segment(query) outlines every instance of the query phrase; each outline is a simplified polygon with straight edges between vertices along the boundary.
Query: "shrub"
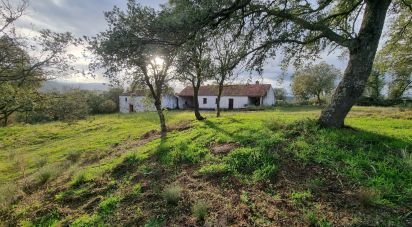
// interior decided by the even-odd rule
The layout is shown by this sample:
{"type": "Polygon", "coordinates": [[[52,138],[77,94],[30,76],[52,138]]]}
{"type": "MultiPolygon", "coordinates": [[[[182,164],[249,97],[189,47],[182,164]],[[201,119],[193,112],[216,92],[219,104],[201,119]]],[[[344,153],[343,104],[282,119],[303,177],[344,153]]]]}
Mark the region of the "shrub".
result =
{"type": "Polygon", "coordinates": [[[182,189],[180,186],[176,185],[171,185],[167,187],[166,187],[163,192],[162,195],[164,199],[165,199],[168,204],[177,204],[181,197],[182,189]]]}
{"type": "Polygon", "coordinates": [[[115,102],[111,100],[105,100],[104,102],[100,103],[99,108],[99,112],[102,113],[115,113],[117,110],[117,106],[115,102]]]}
{"type": "Polygon", "coordinates": [[[204,220],[208,213],[208,205],[205,201],[201,200],[195,203],[192,208],[192,214],[199,220],[204,220]]]}

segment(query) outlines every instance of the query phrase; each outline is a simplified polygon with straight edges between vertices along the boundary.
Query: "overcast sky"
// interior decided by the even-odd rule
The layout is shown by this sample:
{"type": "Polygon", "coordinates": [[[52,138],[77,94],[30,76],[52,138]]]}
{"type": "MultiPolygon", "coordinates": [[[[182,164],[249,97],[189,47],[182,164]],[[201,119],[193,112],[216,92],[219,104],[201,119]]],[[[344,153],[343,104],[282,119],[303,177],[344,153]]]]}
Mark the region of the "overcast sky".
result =
{"type": "MultiPolygon", "coordinates": [[[[59,32],[70,32],[80,37],[84,35],[92,36],[106,29],[106,22],[104,18],[103,12],[111,10],[115,5],[121,8],[125,7],[127,0],[31,0],[29,9],[24,16],[20,19],[16,25],[18,29],[26,35],[35,34],[35,31],[46,28],[59,32]]],[[[270,83],[276,87],[283,86],[289,90],[289,80],[287,77],[282,85],[277,83],[282,72],[276,60],[270,60],[266,66],[263,75],[263,82],[270,83]]],[[[339,69],[343,70],[346,64],[346,60],[339,59],[337,56],[338,53],[329,54],[325,54],[321,60],[333,65],[339,69]]],[[[102,77],[94,78],[88,78],[80,76],[65,79],[77,82],[103,82],[106,80],[102,77]]],[[[157,7],[161,4],[165,4],[168,0],[137,0],[141,4],[153,7],[157,7]]],[[[79,65],[87,65],[85,60],[79,59],[79,65]]],[[[80,55],[81,49],[75,49],[71,51],[80,55]]]]}

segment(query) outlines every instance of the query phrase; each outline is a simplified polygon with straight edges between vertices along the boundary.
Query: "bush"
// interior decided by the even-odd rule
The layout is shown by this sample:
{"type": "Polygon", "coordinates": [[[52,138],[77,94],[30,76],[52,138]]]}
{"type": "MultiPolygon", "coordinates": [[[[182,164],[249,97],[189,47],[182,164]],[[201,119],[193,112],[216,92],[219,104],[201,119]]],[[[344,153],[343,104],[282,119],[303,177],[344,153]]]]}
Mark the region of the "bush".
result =
{"type": "Polygon", "coordinates": [[[180,186],[176,185],[172,185],[165,188],[162,194],[163,198],[165,199],[168,204],[172,204],[176,205],[180,199],[181,197],[182,189],[180,186]]]}
{"type": "Polygon", "coordinates": [[[356,104],[360,106],[383,106],[385,107],[398,105],[403,104],[403,100],[401,99],[387,99],[379,98],[365,97],[363,96],[358,99],[356,104]]]}
{"type": "Polygon", "coordinates": [[[201,200],[195,203],[192,208],[192,213],[197,219],[201,221],[204,220],[208,213],[208,205],[205,201],[201,200]]]}
{"type": "Polygon", "coordinates": [[[99,112],[102,113],[115,113],[117,110],[117,106],[115,102],[111,100],[106,100],[100,104],[99,107],[99,112]]]}

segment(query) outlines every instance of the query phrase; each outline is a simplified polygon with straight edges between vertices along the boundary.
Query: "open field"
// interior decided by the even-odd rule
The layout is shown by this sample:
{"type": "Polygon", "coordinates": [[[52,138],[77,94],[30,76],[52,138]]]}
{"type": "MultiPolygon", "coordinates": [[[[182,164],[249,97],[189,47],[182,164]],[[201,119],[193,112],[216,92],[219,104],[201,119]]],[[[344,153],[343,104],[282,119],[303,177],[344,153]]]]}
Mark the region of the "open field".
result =
{"type": "Polygon", "coordinates": [[[386,225],[405,226],[412,225],[412,110],[395,108],[355,107],[346,121],[348,128],[337,130],[319,128],[314,121],[321,111],[314,107],[280,107],[272,110],[249,112],[223,112],[223,117],[216,119],[211,112],[205,114],[207,120],[196,123],[192,112],[168,111],[166,115],[170,129],[167,139],[160,139],[158,132],[158,121],[156,113],[142,113],[127,115],[117,114],[91,117],[86,120],[71,124],[58,122],[38,125],[18,125],[0,129],[0,220],[5,224],[31,226],[64,225],[81,226],[114,225],[162,226],[167,225],[251,226],[314,225],[322,226],[373,225],[386,225]]]}

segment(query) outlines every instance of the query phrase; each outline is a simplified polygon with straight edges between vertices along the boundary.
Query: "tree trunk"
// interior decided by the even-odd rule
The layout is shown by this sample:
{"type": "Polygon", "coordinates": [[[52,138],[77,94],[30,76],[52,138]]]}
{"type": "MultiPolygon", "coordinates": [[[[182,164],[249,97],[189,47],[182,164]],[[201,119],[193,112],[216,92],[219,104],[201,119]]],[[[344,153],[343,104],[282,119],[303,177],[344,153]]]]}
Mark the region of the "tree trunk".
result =
{"type": "Polygon", "coordinates": [[[8,122],[9,114],[5,114],[4,117],[3,125],[5,128],[8,124],[8,122]]]}
{"type": "Polygon", "coordinates": [[[220,106],[221,95],[223,90],[223,84],[219,84],[218,92],[217,101],[216,99],[216,104],[217,108],[216,117],[220,117],[221,113],[220,115],[221,111],[220,106]]]}
{"type": "Polygon", "coordinates": [[[391,1],[387,0],[375,1],[369,0],[366,7],[358,37],[349,48],[350,58],[346,69],[343,78],[336,89],[332,97],[331,102],[322,112],[318,122],[325,127],[338,128],[343,127],[345,118],[350,110],[357,100],[362,94],[372,69],[373,63],[378,46],[388,8],[391,1]]]}
{"type": "Polygon", "coordinates": [[[193,84],[193,89],[194,93],[193,97],[194,107],[194,111],[196,119],[200,121],[206,119],[202,116],[201,115],[199,109],[199,105],[198,94],[200,86],[200,83],[195,84],[197,85],[193,84]]]}
{"type": "Polygon", "coordinates": [[[321,103],[320,93],[317,93],[317,103],[320,107],[321,103]]]}
{"type": "Polygon", "coordinates": [[[160,100],[156,100],[155,103],[155,107],[157,111],[159,118],[160,121],[161,135],[162,138],[166,137],[167,133],[167,130],[165,118],[161,107],[161,102],[160,100]]]}

